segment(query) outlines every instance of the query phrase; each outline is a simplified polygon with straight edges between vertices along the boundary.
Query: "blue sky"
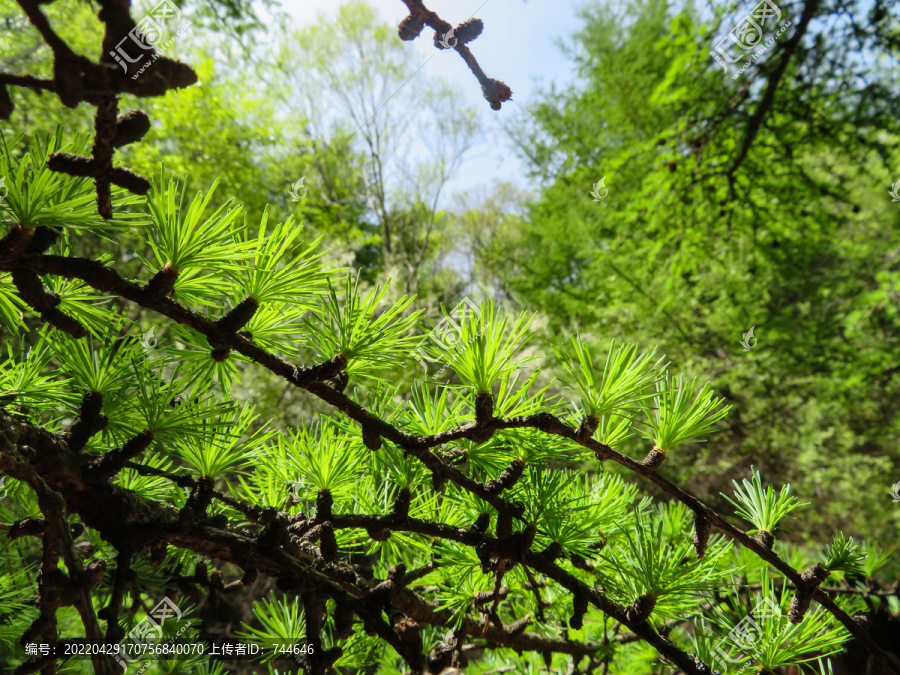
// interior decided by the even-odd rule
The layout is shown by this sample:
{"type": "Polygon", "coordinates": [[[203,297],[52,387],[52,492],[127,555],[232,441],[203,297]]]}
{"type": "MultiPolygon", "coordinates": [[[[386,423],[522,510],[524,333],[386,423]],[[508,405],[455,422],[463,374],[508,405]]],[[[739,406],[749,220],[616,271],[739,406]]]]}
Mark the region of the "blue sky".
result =
{"type": "MultiPolygon", "coordinates": [[[[512,117],[524,115],[520,108],[526,108],[536,95],[539,87],[554,82],[558,85],[572,80],[572,65],[556,44],[556,39],[567,39],[579,26],[577,10],[584,2],[571,0],[426,0],[426,6],[454,25],[474,16],[484,21],[484,32],[470,47],[487,75],[506,82],[512,89],[514,103],[505,103],[500,111],[493,111],[482,97],[478,82],[455,52],[436,50],[432,43],[430,30],[426,28],[418,39],[407,44],[423,67],[415,78],[436,76],[454,81],[467,102],[478,111],[483,127],[483,135],[454,180],[448,186],[451,192],[488,184],[497,178],[514,181],[520,188],[528,186],[520,163],[511,153],[509,143],[501,125],[512,117]]],[[[314,23],[318,14],[332,15],[342,3],[331,0],[283,0],[283,7],[302,25],[314,23]]],[[[395,25],[407,14],[405,4],[400,0],[369,0],[385,22],[395,25]]]]}

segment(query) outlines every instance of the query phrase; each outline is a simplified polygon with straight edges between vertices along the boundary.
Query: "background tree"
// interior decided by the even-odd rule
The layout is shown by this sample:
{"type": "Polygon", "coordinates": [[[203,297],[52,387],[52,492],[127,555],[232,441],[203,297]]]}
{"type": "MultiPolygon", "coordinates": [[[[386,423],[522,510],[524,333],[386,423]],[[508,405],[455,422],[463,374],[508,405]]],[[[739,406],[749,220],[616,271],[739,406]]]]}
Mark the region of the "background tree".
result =
{"type": "MultiPolygon", "coordinates": [[[[357,265],[370,281],[380,272],[388,271],[409,294],[428,289],[430,278],[437,274],[447,245],[438,205],[448,180],[456,172],[477,131],[474,112],[461,106],[452,85],[430,80],[423,86],[405,86],[417,71],[412,55],[398,39],[395,29],[379,22],[373,9],[361,1],[343,5],[333,21],[322,19],[313,26],[284,34],[272,65],[265,70],[277,78],[281,104],[291,116],[303,118],[309,138],[324,140],[336,153],[344,146],[357,149],[363,160],[357,168],[361,179],[353,186],[367,206],[365,215],[345,237],[354,250],[376,256],[363,260],[357,257],[357,265]]],[[[329,203],[341,200],[327,166],[314,165],[317,183],[329,203]]]]}
{"type": "Polygon", "coordinates": [[[480,263],[522,307],[540,310],[548,319],[547,340],[553,342],[578,329],[589,343],[605,347],[615,338],[656,344],[690,373],[708,378],[737,409],[725,435],[716,445],[692,446],[678,475],[714,495],[753,463],[811,496],[822,529],[838,524],[856,532],[892,536],[897,532],[897,513],[883,514],[883,495],[898,467],[897,349],[898,213],[889,193],[898,159],[895,8],[841,3],[779,3],[782,20],[794,23],[740,78],[727,77],[707,52],[753,5],[730,7],[710,23],[699,9],[663,2],[634,2],[622,13],[602,3],[588,6],[570,51],[581,78],[578,85],[565,91],[550,89],[516,133],[517,147],[536,175],[548,177],[519,226],[479,246],[480,263]],[[592,201],[591,186],[605,176],[609,194],[603,201],[592,201]],[[753,327],[753,351],[744,351],[740,339],[753,327]],[[852,509],[843,496],[853,494],[852,509]]]}

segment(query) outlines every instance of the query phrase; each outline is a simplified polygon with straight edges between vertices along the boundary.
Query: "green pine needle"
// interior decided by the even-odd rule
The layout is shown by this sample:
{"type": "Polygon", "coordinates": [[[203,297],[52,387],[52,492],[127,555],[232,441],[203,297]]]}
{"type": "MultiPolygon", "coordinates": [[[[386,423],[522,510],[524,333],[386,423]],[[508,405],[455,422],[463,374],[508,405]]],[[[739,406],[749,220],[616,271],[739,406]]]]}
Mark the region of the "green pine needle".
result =
{"type": "Polygon", "coordinates": [[[707,382],[695,396],[697,378],[685,383],[684,377],[680,375],[673,388],[667,374],[664,379],[657,382],[657,391],[654,408],[645,407],[645,412],[650,421],[650,430],[642,432],[646,437],[652,440],[658,449],[665,452],[679,445],[690,442],[704,442],[703,436],[713,432],[715,424],[726,416],[733,406],[722,406],[724,400],[716,397],[707,382]]]}
{"type": "Polygon", "coordinates": [[[107,238],[111,231],[125,230],[146,224],[146,218],[133,208],[143,203],[143,198],[130,194],[122,188],[112,186],[115,218],[105,220],[98,213],[94,180],[89,177],[76,177],[48,168],[47,161],[53,153],[66,152],[84,156],[90,156],[92,140],[87,134],[76,134],[71,142],[64,142],[64,127],[58,126],[53,135],[37,136],[29,144],[24,154],[20,156],[17,151],[24,137],[20,134],[7,143],[6,136],[0,135],[0,178],[4,178],[5,197],[0,200],[0,215],[8,216],[9,220],[29,229],[45,226],[59,232],[75,231],[93,233],[107,238]]]}
{"type": "Polygon", "coordinates": [[[201,426],[208,425],[221,430],[215,435],[186,436],[177,439],[172,445],[172,451],[191,469],[201,476],[216,478],[228,472],[245,472],[266,455],[266,443],[276,435],[275,431],[264,427],[255,431],[251,430],[260,416],[255,413],[255,407],[250,404],[245,404],[241,407],[222,411],[210,418],[204,419],[201,426]]]}
{"type": "Polygon", "coordinates": [[[649,353],[638,354],[636,345],[626,344],[616,347],[614,340],[611,344],[603,368],[599,369],[595,364],[588,345],[577,335],[570,338],[574,356],[564,349],[553,347],[554,351],[572,377],[565,384],[579,393],[584,414],[597,420],[606,415],[627,415],[637,413],[640,404],[654,395],[646,392],[646,388],[658,380],[663,357],[653,363],[652,359],[656,352],[655,348],[649,353]]]}
{"type": "Polygon", "coordinates": [[[862,566],[867,556],[866,552],[860,551],[859,546],[855,544],[852,537],[846,538],[842,532],[838,532],[834,537],[824,556],[826,560],[825,567],[830,571],[843,571],[856,574],[862,571],[862,566]]]}
{"type": "Polygon", "coordinates": [[[515,372],[535,357],[518,354],[532,335],[531,326],[534,317],[521,313],[513,322],[508,315],[501,318],[492,299],[482,303],[477,311],[468,312],[460,317],[453,317],[447,309],[442,306],[445,317],[420,344],[420,353],[424,353],[429,359],[449,366],[475,393],[490,393],[494,383],[515,372]],[[448,329],[451,325],[453,334],[452,339],[441,339],[449,336],[448,329]]]}
{"type": "MultiPolygon", "coordinates": [[[[290,217],[267,232],[268,208],[263,213],[256,240],[252,242],[252,256],[240,270],[230,270],[229,274],[235,285],[236,294],[242,297],[252,297],[260,303],[269,302],[283,302],[307,309],[314,307],[316,298],[325,293],[328,274],[326,270],[328,266],[321,261],[322,252],[315,252],[324,235],[307,245],[299,238],[303,231],[303,225],[297,223],[290,217]]],[[[245,215],[244,232],[248,231],[245,215]]]]}
{"type": "Polygon", "coordinates": [[[751,465],[751,480],[743,479],[742,486],[732,479],[735,489],[734,493],[736,501],[720,492],[720,494],[735,507],[738,515],[754,525],[759,530],[775,533],[780,523],[794,510],[809,503],[800,503],[798,499],[790,494],[790,484],[786,484],[777,494],[771,484],[763,490],[760,473],[751,465]]]}
{"type": "Polygon", "coordinates": [[[363,296],[358,276],[347,274],[340,297],[329,280],[327,294],[313,316],[303,319],[303,342],[316,351],[318,359],[326,360],[340,354],[348,359],[347,373],[376,373],[385,367],[405,361],[416,339],[410,333],[420,313],[404,314],[414,298],[404,296],[387,308],[379,311],[388,289],[388,284],[370,289],[363,296]]]}
{"type": "Polygon", "coordinates": [[[243,207],[234,205],[233,200],[228,200],[210,214],[205,215],[219,184],[217,179],[206,193],[198,192],[189,204],[185,205],[185,182],[174,181],[164,168],[146,199],[152,223],[147,232],[150,246],[156,260],[156,265],[150,264],[151,269],[160,269],[167,265],[179,272],[189,268],[240,269],[240,262],[250,256],[254,243],[240,240],[241,226],[236,224],[243,207]]]}

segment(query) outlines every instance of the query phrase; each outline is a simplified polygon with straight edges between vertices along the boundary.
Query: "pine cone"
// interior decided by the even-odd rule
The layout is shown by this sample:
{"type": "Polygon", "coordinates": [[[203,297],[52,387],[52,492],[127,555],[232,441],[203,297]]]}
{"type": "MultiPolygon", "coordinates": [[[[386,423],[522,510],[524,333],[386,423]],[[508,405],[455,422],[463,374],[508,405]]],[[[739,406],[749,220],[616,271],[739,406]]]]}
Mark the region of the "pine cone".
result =
{"type": "Polygon", "coordinates": [[[798,590],[792,599],[788,615],[789,621],[794,624],[801,623],[810,605],[812,594],[807,592],[803,592],[798,590]]]}
{"type": "Polygon", "coordinates": [[[578,630],[583,627],[583,620],[588,608],[588,599],[586,596],[578,595],[573,595],[573,614],[568,624],[574,629],[578,630]]]}
{"type": "Polygon", "coordinates": [[[374,541],[378,541],[381,542],[386,541],[390,538],[391,534],[391,530],[386,528],[380,529],[368,529],[367,532],[368,536],[374,541]]]}
{"type": "Polygon", "coordinates": [[[596,431],[599,425],[599,419],[590,415],[586,415],[581,421],[577,430],[576,433],[579,437],[586,438],[591,438],[596,431]]]}
{"type": "Polygon", "coordinates": [[[465,44],[472,41],[478,37],[483,32],[483,22],[479,19],[475,18],[464,22],[455,28],[455,35],[457,38],[459,44],[465,44]]]}
{"type": "Polygon", "coordinates": [[[489,79],[487,84],[482,85],[483,96],[490,102],[492,109],[497,110],[501,109],[501,103],[511,99],[512,93],[508,85],[501,81],[494,79],[489,79]]]}
{"type": "Polygon", "coordinates": [[[364,426],[362,432],[362,437],[363,443],[367,449],[374,452],[380,449],[382,445],[382,442],[380,434],[370,426],[364,426]]]}
{"type": "Polygon", "coordinates": [[[113,145],[119,147],[138,141],[148,132],[151,127],[149,117],[142,110],[132,110],[118,118],[116,124],[116,130],[113,145]]]}
{"type": "Polygon", "coordinates": [[[331,561],[335,559],[338,550],[338,546],[333,528],[330,522],[325,522],[321,524],[319,549],[324,560],[331,561]]]}
{"type": "Polygon", "coordinates": [[[405,41],[409,41],[413,40],[419,36],[424,26],[424,22],[416,16],[408,15],[400,22],[398,29],[398,34],[401,40],[405,41]]]}

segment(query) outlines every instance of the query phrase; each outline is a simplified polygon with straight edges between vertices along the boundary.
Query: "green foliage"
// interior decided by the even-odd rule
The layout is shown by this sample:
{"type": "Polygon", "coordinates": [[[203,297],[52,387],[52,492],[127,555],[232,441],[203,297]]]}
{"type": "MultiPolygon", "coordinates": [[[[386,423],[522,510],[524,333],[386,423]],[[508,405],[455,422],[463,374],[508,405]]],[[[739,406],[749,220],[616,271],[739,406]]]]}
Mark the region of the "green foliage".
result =
{"type": "Polygon", "coordinates": [[[333,285],[329,281],[327,294],[316,310],[315,317],[304,318],[303,323],[305,329],[303,338],[307,346],[314,350],[318,359],[327,359],[342,354],[348,361],[347,372],[351,374],[371,373],[403,361],[416,338],[409,333],[421,312],[403,315],[414,299],[405,296],[386,309],[379,311],[388,289],[387,284],[370,289],[363,294],[359,278],[347,273],[340,298],[333,285]]]}
{"type": "Polygon", "coordinates": [[[275,436],[274,430],[262,428],[255,431],[251,430],[259,418],[250,403],[243,406],[205,413],[199,428],[200,433],[182,434],[173,444],[172,451],[192,470],[202,476],[215,478],[227,472],[246,472],[254,463],[265,460],[267,442],[275,436]],[[208,428],[210,433],[204,433],[208,428]]]}
{"type": "Polygon", "coordinates": [[[632,423],[630,418],[610,415],[612,416],[604,416],[600,418],[596,435],[599,441],[611,447],[615,447],[633,435],[632,430],[632,423]]]}
{"type": "Polygon", "coordinates": [[[432,360],[449,365],[466,385],[476,393],[490,393],[493,385],[502,378],[511,375],[533,357],[515,357],[529,338],[531,324],[534,318],[522,313],[511,322],[511,316],[501,316],[492,299],[481,303],[477,311],[467,311],[456,317],[442,305],[445,319],[433,328],[430,333],[420,346],[432,360]],[[458,326],[458,332],[448,341],[447,324],[458,326]]]}
{"type": "Polygon", "coordinates": [[[221,269],[234,269],[240,259],[249,255],[249,244],[237,240],[235,222],[242,208],[233,205],[228,201],[216,209],[210,214],[205,215],[218,185],[218,179],[204,195],[201,191],[185,206],[185,184],[174,181],[163,171],[155,181],[147,203],[152,221],[149,231],[149,243],[157,262],[154,266],[148,262],[149,268],[158,270],[166,266],[178,271],[191,268],[213,267],[221,269]]]}
{"type": "MultiPolygon", "coordinates": [[[[349,390],[318,383],[349,402],[339,415],[312,413],[299,425],[279,428],[234,382],[257,362],[241,355],[211,360],[206,336],[195,326],[173,322],[144,328],[113,304],[97,304],[96,295],[83,289],[67,295],[72,306],[90,305],[93,333],[79,340],[47,328],[8,347],[2,370],[4,400],[55,432],[67,429],[85,393],[100,394],[106,423],[86,445],[90,457],[102,457],[140,434],[150,445],[112,479],[116,487],[139,499],[185,512],[198,498],[185,481],[206,478],[217,492],[204,517],[227,520],[222,536],[234,532],[254,543],[268,531],[251,513],[267,513],[308,530],[319,516],[352,519],[332,530],[338,555],[349,561],[366,560],[374,578],[382,578],[399,563],[420,573],[409,589],[436,604],[457,628],[483,614],[499,581],[475,548],[439,532],[467,533],[476,522],[489,537],[509,536],[536,551],[552,552],[563,570],[629,611],[645,611],[652,625],[701,618],[714,593],[727,585],[765,578],[765,564],[715,536],[699,558],[691,540],[692,514],[683,503],[657,504],[616,473],[590,473],[591,453],[570,439],[527,427],[497,428],[489,438],[456,437],[428,452],[463,478],[434,489],[434,466],[388,438],[373,446],[357,422],[345,416],[356,403],[409,438],[457,432],[472,424],[477,395],[491,395],[495,416],[521,420],[551,413],[575,430],[585,414],[598,416],[597,438],[616,445],[629,441],[637,430],[665,451],[711,432],[729,411],[706,385],[697,392],[696,380],[671,379],[662,360],[631,345],[611,345],[602,367],[596,367],[586,342],[572,339],[573,353],[557,351],[581,400],[566,410],[555,381],[545,382],[527,349],[533,317],[504,315],[491,300],[463,318],[445,311],[458,331],[453,344],[440,326],[424,337],[412,332],[420,317],[407,296],[388,303],[387,286],[367,287],[358,275],[345,274],[339,291],[316,245],[299,242],[299,230],[289,218],[270,231],[265,214],[257,233],[221,227],[241,208],[232,204],[207,217],[209,192],[188,203],[172,180],[148,198],[154,226],[141,231],[151,249],[171,233],[173,245],[158,249],[157,264],[179,262],[187,294],[220,319],[233,309],[213,303],[217,299],[253,297],[259,305],[244,328],[255,345],[291,355],[299,341],[323,362],[342,354],[356,382],[349,390]],[[417,383],[407,392],[391,374],[403,367],[417,344],[435,361],[450,363],[459,382],[417,383]],[[507,524],[482,492],[470,492],[467,481],[507,485],[500,491],[520,516],[507,524]],[[232,256],[225,265],[208,254],[218,244],[232,256]],[[398,518],[386,527],[372,526],[370,518],[398,518]],[[646,430],[633,419],[643,409],[650,420],[646,430]],[[521,467],[521,476],[509,482],[513,467],[521,467]]],[[[514,564],[502,577],[504,599],[495,609],[505,626],[523,615],[536,617],[537,632],[571,619],[571,593],[554,581],[534,586],[534,573],[514,564]]],[[[249,643],[289,646],[308,640],[300,598],[277,591],[256,596],[239,637],[249,643]]],[[[803,662],[810,650],[832,651],[847,637],[819,607],[797,627],[778,624],[769,630],[786,642],[753,656],[753,663],[772,666],[803,662]]],[[[340,663],[359,670],[378,664],[386,672],[400,672],[403,667],[383,641],[354,630],[350,638],[338,638],[332,599],[321,634],[320,648],[343,647],[340,663]]],[[[758,471],[736,488],[737,512],[760,528],[774,528],[799,504],[788,489],[763,491],[758,471]]],[[[202,560],[195,552],[169,550],[159,572],[142,554],[134,560],[137,591],[161,598],[166,580],[175,570],[202,560]]],[[[879,553],[874,564],[842,533],[820,559],[833,571],[874,574],[888,559],[879,553]]],[[[583,627],[571,631],[572,640],[610,640],[616,632],[599,610],[589,608],[583,627]]],[[[608,655],[619,669],[642,668],[654,655],[636,645],[608,655]]],[[[0,577],[12,607],[33,581],[34,569],[0,577]]],[[[284,541],[297,565],[309,564],[317,556],[309,543],[290,533],[284,541]]],[[[21,506],[15,518],[37,513],[38,503],[18,480],[8,487],[21,506]]],[[[98,555],[113,557],[117,552],[98,532],[87,534],[98,555]]],[[[508,654],[502,650],[481,659],[477,668],[487,672],[508,654]]],[[[541,662],[527,655],[513,657],[523,673],[537,668],[541,662]]],[[[166,665],[170,671],[199,665],[193,656],[166,665]]],[[[791,550],[782,553],[800,567],[807,552],[791,550]]],[[[21,632],[30,614],[24,612],[8,629],[21,632]]],[[[445,635],[432,626],[423,635],[438,641],[445,635]]],[[[97,592],[104,603],[111,589],[101,586],[97,592]]]]}
{"type": "MultiPolygon", "coordinates": [[[[64,313],[76,319],[96,334],[102,334],[108,319],[108,313],[106,307],[111,300],[110,296],[99,295],[91,290],[87,285],[77,281],[51,277],[44,280],[46,290],[57,295],[61,298],[57,308],[64,313]]],[[[61,255],[70,255],[72,252],[68,245],[56,246],[61,255]]],[[[102,264],[108,264],[112,261],[110,255],[100,255],[96,260],[102,264]]]]}
{"type": "Polygon", "coordinates": [[[42,341],[29,349],[25,348],[24,339],[16,346],[11,342],[6,345],[7,355],[0,368],[0,400],[7,402],[14,401],[27,408],[39,410],[52,409],[57,406],[71,407],[75,405],[78,397],[68,388],[70,381],[53,376],[45,371],[52,357],[48,344],[42,341]]]}
{"type": "Polygon", "coordinates": [[[260,303],[275,302],[291,303],[304,308],[314,307],[313,298],[323,292],[322,285],[327,278],[325,267],[320,261],[322,253],[313,253],[322,240],[321,236],[306,247],[297,239],[303,231],[302,223],[298,226],[291,217],[275,226],[271,232],[267,232],[268,210],[265,210],[259,228],[253,256],[232,278],[236,287],[260,303]]]}
{"type": "Polygon", "coordinates": [[[614,413],[636,414],[640,409],[640,404],[654,395],[646,392],[647,387],[658,379],[663,358],[651,365],[651,360],[656,351],[638,355],[636,345],[628,344],[615,348],[615,342],[611,345],[604,367],[598,378],[595,365],[588,346],[577,337],[573,335],[572,344],[575,357],[570,356],[568,352],[553,348],[557,356],[563,362],[574,382],[568,386],[578,391],[585,414],[597,419],[605,418],[614,413]]]}
{"type": "MultiPolygon", "coordinates": [[[[896,49],[888,36],[898,19],[893,7],[875,21],[863,7],[850,8],[839,25],[830,23],[831,5],[823,2],[776,84],[772,78],[805,3],[791,0],[778,6],[794,23],[736,80],[737,66],[725,77],[710,53],[740,18],[741,10],[708,12],[703,4],[639,0],[622,4],[587,3],[568,51],[576,80],[546,87],[514,127],[515,148],[540,187],[496,217],[472,209],[472,246],[484,285],[507,292],[525,310],[541,310],[540,330],[531,343],[546,350],[577,330],[590,353],[604,353],[611,341],[655,345],[690,378],[704,382],[742,412],[712,444],[681,446],[686,463],[667,466],[679,480],[705,484],[712,498],[752,459],[778,482],[790,482],[815,504],[809,515],[821,535],[848,526],[860,534],[894,538],[900,512],[886,514],[870,485],[881,475],[899,475],[898,344],[888,338],[898,332],[896,248],[900,243],[896,207],[886,190],[895,182],[900,142],[895,81],[896,49]],[[591,186],[605,176],[609,195],[599,203],[590,199],[591,186]],[[752,327],[755,332],[746,351],[740,340],[752,327]]],[[[639,436],[621,442],[622,452],[638,452],[639,436]]]]}
{"type": "Polygon", "coordinates": [[[426,435],[442,432],[453,428],[455,420],[463,418],[467,401],[456,393],[452,388],[441,386],[431,386],[427,384],[413,386],[401,418],[407,427],[415,433],[426,435]]]}
{"type": "Polygon", "coordinates": [[[285,443],[284,453],[288,458],[289,466],[295,471],[304,484],[306,499],[311,501],[319,489],[331,492],[333,496],[348,496],[358,474],[359,465],[363,458],[363,448],[346,437],[331,423],[324,420],[311,429],[302,427],[288,437],[282,437],[281,442],[285,443]]]}
{"type": "MultiPolygon", "coordinates": [[[[737,619],[744,607],[739,601],[734,605],[738,612],[727,612],[717,606],[711,614],[711,618],[724,634],[712,652],[700,650],[702,655],[723,665],[728,673],[749,675],[763,668],[771,671],[778,667],[818,662],[820,673],[824,666],[821,659],[839,651],[847,638],[846,629],[821,607],[811,610],[798,625],[788,620],[789,594],[776,591],[768,574],[762,576],[762,592],[755,595],[753,609],[737,619]]],[[[712,642],[708,637],[707,649],[712,642]]]]}
{"type": "Polygon", "coordinates": [[[861,571],[862,565],[867,557],[865,552],[861,552],[858,545],[854,544],[852,537],[846,538],[842,532],[834,536],[832,541],[826,552],[824,566],[830,571],[843,571],[851,573],[857,573],[861,571]]]}
{"type": "MultiPolygon", "coordinates": [[[[122,340],[117,339],[124,325],[124,321],[119,318],[111,318],[98,337],[89,336],[85,339],[64,338],[50,340],[49,344],[61,366],[72,376],[72,383],[81,388],[82,393],[94,392],[110,395],[122,389],[130,380],[129,374],[140,352],[140,345],[135,341],[126,339],[122,340]]],[[[50,337],[45,334],[45,339],[50,337]]]]}
{"type": "Polygon", "coordinates": [[[664,379],[657,382],[657,392],[652,409],[645,408],[650,428],[644,435],[654,441],[656,447],[664,452],[676,446],[690,442],[702,441],[701,436],[711,432],[715,424],[727,415],[733,406],[720,407],[723,399],[714,399],[709,383],[705,384],[695,396],[696,378],[685,384],[683,375],[679,375],[674,385],[670,383],[668,375],[664,379]]]}
{"type": "Polygon", "coordinates": [[[14,331],[16,326],[21,322],[22,316],[22,311],[28,306],[18,296],[15,292],[15,287],[9,278],[2,278],[0,281],[0,324],[7,330],[14,331]]]}
{"type": "Polygon", "coordinates": [[[620,537],[616,544],[605,549],[602,558],[611,566],[611,570],[598,570],[598,577],[604,587],[620,602],[630,605],[643,596],[650,596],[654,601],[652,616],[659,621],[674,618],[694,609],[701,594],[720,584],[728,577],[730,570],[719,566],[730,547],[722,538],[714,541],[702,560],[693,555],[693,546],[683,535],[673,541],[663,536],[663,522],[652,523],[642,514],[635,518],[633,528],[620,537]]]}
{"type": "Polygon", "coordinates": [[[236,636],[243,639],[247,644],[255,644],[270,650],[273,644],[282,647],[292,647],[300,641],[306,634],[306,625],[303,612],[299,598],[295,598],[291,601],[264,599],[254,607],[253,614],[255,621],[261,627],[248,626],[246,631],[237,631],[236,636]]]}
{"type": "Polygon", "coordinates": [[[773,533],[778,529],[781,522],[794,510],[809,503],[802,503],[794,496],[790,494],[791,488],[789,483],[776,493],[774,487],[770,484],[764,490],[760,473],[755,469],[751,467],[752,477],[750,481],[743,479],[740,486],[737,481],[732,481],[735,488],[734,493],[736,501],[723,494],[724,498],[735,507],[737,514],[754,525],[757,530],[773,533]]]}
{"type": "Polygon", "coordinates": [[[218,401],[210,397],[203,399],[196,397],[189,399],[181,398],[188,387],[188,383],[174,376],[170,379],[137,370],[134,376],[135,415],[141,427],[149,431],[160,442],[173,443],[187,438],[199,443],[210,440],[228,428],[231,420],[230,413],[235,405],[228,401],[218,401]],[[204,421],[198,425],[198,419],[204,421]]]}
{"type": "Polygon", "coordinates": [[[861,563],[862,573],[866,579],[871,579],[875,577],[876,573],[888,563],[892,556],[892,552],[881,549],[876,544],[864,543],[862,549],[865,556],[861,563]]]}
{"type": "Polygon", "coordinates": [[[22,135],[10,139],[4,134],[0,135],[0,171],[5,195],[0,201],[0,212],[4,217],[4,234],[9,222],[17,223],[26,228],[48,227],[58,231],[78,231],[106,235],[110,231],[128,229],[143,222],[129,212],[129,207],[140,202],[139,198],[128,194],[120,188],[113,188],[116,210],[114,219],[106,220],[97,213],[96,202],[89,187],[92,183],[90,178],[74,177],[51,170],[47,165],[48,158],[59,151],[89,156],[91,140],[87,135],[79,135],[69,142],[64,142],[64,130],[60,125],[53,135],[42,138],[29,145],[27,153],[19,158],[13,151],[22,141],[22,135]]]}
{"type": "MultiPolygon", "coordinates": [[[[621,485],[609,485],[609,494],[604,494],[602,499],[592,499],[586,480],[569,471],[549,471],[531,468],[518,494],[525,509],[524,517],[530,522],[542,524],[540,535],[536,538],[540,547],[556,543],[565,551],[590,558],[593,554],[591,546],[597,542],[598,532],[607,531],[614,526],[611,514],[620,512],[627,503],[628,494],[621,485]],[[574,484],[575,490],[566,487],[574,484]]],[[[602,483],[595,487],[598,491],[602,483]]]]}

